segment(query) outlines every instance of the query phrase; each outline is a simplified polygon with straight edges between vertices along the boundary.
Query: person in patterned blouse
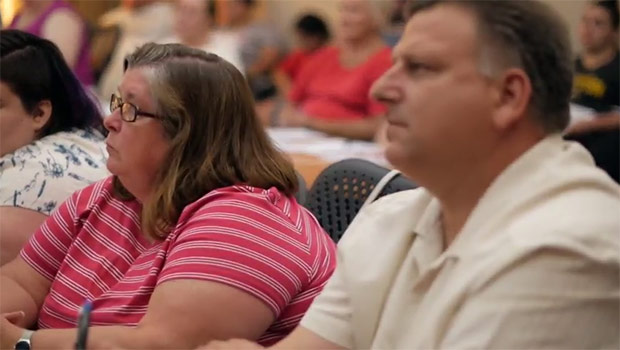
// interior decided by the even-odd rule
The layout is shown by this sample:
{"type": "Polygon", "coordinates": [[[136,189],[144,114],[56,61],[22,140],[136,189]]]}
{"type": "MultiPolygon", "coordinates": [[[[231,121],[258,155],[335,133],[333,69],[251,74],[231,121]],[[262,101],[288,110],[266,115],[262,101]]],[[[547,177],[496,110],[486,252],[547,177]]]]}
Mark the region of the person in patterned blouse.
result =
{"type": "Polygon", "coordinates": [[[0,67],[0,158],[0,245],[1,249],[0,263],[4,264],[14,258],[27,240],[57,206],[65,200],[74,192],[108,175],[105,165],[106,157],[102,120],[98,107],[90,97],[67,65],[59,49],[52,42],[18,30],[2,30],[0,37],[0,67]]]}

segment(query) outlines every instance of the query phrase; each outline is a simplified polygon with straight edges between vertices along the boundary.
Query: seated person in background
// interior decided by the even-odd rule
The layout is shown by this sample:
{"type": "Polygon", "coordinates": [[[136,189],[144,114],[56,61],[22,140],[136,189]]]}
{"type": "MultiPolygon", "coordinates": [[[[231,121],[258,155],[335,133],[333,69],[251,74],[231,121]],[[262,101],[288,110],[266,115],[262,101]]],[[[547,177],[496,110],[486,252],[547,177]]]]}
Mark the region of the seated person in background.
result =
{"type": "Polygon", "coordinates": [[[323,48],[307,62],[295,81],[289,95],[290,104],[284,107],[280,115],[280,122],[286,126],[303,126],[330,134],[355,139],[372,139],[380,123],[381,117],[385,110],[383,106],[369,97],[369,91],[373,82],[388,69],[391,61],[390,50],[381,39],[382,12],[379,7],[385,2],[378,0],[339,0],[339,24],[340,36],[334,46],[323,48]]]}
{"type": "Polygon", "coordinates": [[[22,247],[53,210],[74,192],[109,175],[105,165],[106,154],[103,133],[102,119],[98,109],[65,62],[60,51],[52,42],[18,30],[1,30],[0,35],[0,247],[0,265],[14,259],[22,247]]]}
{"type": "Polygon", "coordinates": [[[23,0],[23,6],[21,10],[14,18],[8,28],[22,30],[53,42],[57,45],[66,61],[82,84],[89,86],[94,83],[90,62],[90,49],[87,24],[72,6],[66,0],[23,0]]]}
{"type": "Polygon", "coordinates": [[[258,103],[274,97],[277,92],[272,74],[274,70],[286,52],[287,48],[283,37],[272,25],[266,22],[257,20],[253,12],[257,0],[232,0],[219,3],[227,7],[228,21],[227,26],[239,51],[246,76],[255,99],[258,103]]]}
{"type": "Polygon", "coordinates": [[[579,27],[580,39],[584,50],[577,60],[575,66],[574,93],[573,102],[593,109],[597,114],[590,120],[577,122],[567,129],[567,138],[581,142],[592,154],[598,166],[606,170],[611,177],[620,183],[620,55],[618,45],[619,16],[618,1],[607,1],[592,1],[587,4],[579,27]]]}
{"type": "Polygon", "coordinates": [[[0,327],[1,349],[12,348],[20,338],[30,339],[35,349],[68,349],[73,347],[80,305],[86,300],[92,301],[91,326],[88,335],[88,348],[134,349],[193,348],[210,340],[237,337],[251,339],[267,345],[279,340],[293,329],[335,268],[335,245],[310,212],[294,201],[297,179],[293,167],[274,147],[255,116],[251,93],[242,74],[229,63],[215,55],[176,44],[145,44],[128,57],[118,95],[112,95],[110,110],[114,111],[103,122],[109,133],[106,141],[109,152],[107,165],[113,176],[77,192],[61,205],[34,235],[17,258],[0,268],[0,313],[23,312],[23,316],[11,323],[5,317],[0,327]],[[32,333],[21,328],[39,329],[32,333]]]}
{"type": "Polygon", "coordinates": [[[121,5],[103,14],[99,20],[98,25],[103,28],[117,26],[120,31],[120,37],[112,53],[109,61],[97,83],[99,97],[104,100],[109,99],[110,95],[116,92],[122,78],[124,60],[127,55],[134,51],[136,47],[148,42],[158,42],[173,34],[173,7],[169,0],[121,0],[121,5]]]}
{"type": "Polygon", "coordinates": [[[299,48],[290,53],[283,59],[275,73],[275,79],[278,91],[282,95],[287,96],[290,90],[291,82],[294,81],[303,67],[314,53],[325,45],[330,40],[330,34],[326,23],[318,16],[311,14],[306,14],[299,19],[295,25],[295,35],[299,48]]]}
{"type": "Polygon", "coordinates": [[[174,28],[175,36],[162,40],[165,43],[180,43],[190,47],[197,48],[217,55],[225,59],[241,71],[243,71],[243,66],[240,59],[238,48],[235,44],[230,35],[221,31],[211,31],[212,22],[215,12],[215,8],[213,0],[177,0],[176,5],[174,28]]]}
{"type": "MultiPolygon", "coordinates": [[[[402,39],[394,50],[394,65],[373,85],[373,94],[388,106],[388,143],[385,154],[392,164],[421,186],[417,189],[383,197],[359,212],[338,245],[338,266],[322,293],[316,298],[297,329],[272,349],[619,349],[620,308],[620,247],[619,186],[597,168],[585,149],[577,143],[562,140],[561,133],[568,124],[572,74],[571,50],[568,32],[558,15],[542,2],[519,0],[482,1],[476,0],[416,1],[402,39]]],[[[258,346],[240,340],[214,344],[206,349],[252,349],[258,346]]]]}

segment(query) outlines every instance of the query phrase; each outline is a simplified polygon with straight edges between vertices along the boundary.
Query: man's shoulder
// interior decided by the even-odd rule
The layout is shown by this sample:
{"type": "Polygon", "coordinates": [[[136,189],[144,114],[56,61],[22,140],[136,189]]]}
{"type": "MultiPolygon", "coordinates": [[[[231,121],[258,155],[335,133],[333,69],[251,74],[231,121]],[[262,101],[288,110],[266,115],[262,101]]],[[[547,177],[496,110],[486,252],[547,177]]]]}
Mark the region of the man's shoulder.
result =
{"type": "Polygon", "coordinates": [[[620,238],[620,200],[617,186],[608,185],[606,181],[598,181],[593,177],[583,177],[582,183],[565,183],[542,193],[537,197],[512,211],[510,218],[485,229],[481,240],[473,242],[468,254],[473,261],[488,259],[510,265],[529,256],[543,252],[560,252],[574,256],[594,264],[619,264],[620,238]]]}
{"type": "Polygon", "coordinates": [[[435,215],[429,212],[433,198],[425,189],[420,188],[398,192],[382,197],[366,207],[361,209],[343,236],[343,241],[355,241],[360,240],[368,242],[375,240],[385,241],[388,240],[398,240],[411,235],[418,222],[428,215],[435,215]]]}
{"type": "Polygon", "coordinates": [[[509,246],[519,249],[526,250],[555,249],[567,251],[597,260],[606,260],[611,259],[618,262],[618,253],[620,249],[620,200],[617,195],[603,190],[592,189],[572,193],[568,191],[563,195],[559,195],[541,203],[534,209],[515,219],[508,230],[509,246]]]}
{"type": "Polygon", "coordinates": [[[366,216],[378,214],[382,215],[391,216],[399,215],[404,211],[409,212],[425,208],[429,204],[433,197],[423,188],[417,188],[415,189],[407,190],[398,192],[384,196],[376,200],[365,208],[358,214],[361,216],[366,216]]]}

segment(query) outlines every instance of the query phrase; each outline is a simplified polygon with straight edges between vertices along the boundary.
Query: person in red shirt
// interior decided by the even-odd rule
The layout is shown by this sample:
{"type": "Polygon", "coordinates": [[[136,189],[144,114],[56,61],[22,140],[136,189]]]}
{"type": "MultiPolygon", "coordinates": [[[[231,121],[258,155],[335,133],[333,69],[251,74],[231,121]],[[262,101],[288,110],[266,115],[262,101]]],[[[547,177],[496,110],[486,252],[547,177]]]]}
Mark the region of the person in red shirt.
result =
{"type": "Polygon", "coordinates": [[[330,40],[330,34],[327,25],[319,16],[312,14],[305,14],[296,22],[295,29],[296,38],[299,44],[299,48],[288,54],[283,60],[276,71],[275,76],[276,83],[279,93],[286,96],[289,92],[291,87],[291,83],[295,81],[303,67],[310,59],[314,53],[325,45],[330,40]]]}
{"type": "Polygon", "coordinates": [[[110,102],[111,115],[106,117],[108,159],[107,168],[114,175],[72,194],[38,229],[17,258],[0,268],[0,348],[74,349],[80,308],[88,299],[92,304],[87,348],[139,349],[192,348],[211,340],[238,336],[271,345],[293,330],[335,269],[335,245],[310,212],[296,202],[297,177],[291,164],[273,146],[254,113],[252,94],[243,75],[231,64],[215,55],[177,44],[150,44],[140,47],[126,59],[124,78],[110,102]]]}
{"type": "Polygon", "coordinates": [[[280,118],[281,124],[291,126],[303,126],[330,134],[355,139],[373,139],[380,122],[380,117],[385,111],[383,106],[369,97],[369,91],[372,83],[388,69],[391,63],[391,55],[389,47],[382,40],[380,31],[383,18],[380,8],[382,2],[369,0],[341,0],[339,5],[340,13],[339,27],[340,35],[335,45],[323,48],[306,63],[296,79],[288,96],[289,104],[283,108],[280,118]]]}

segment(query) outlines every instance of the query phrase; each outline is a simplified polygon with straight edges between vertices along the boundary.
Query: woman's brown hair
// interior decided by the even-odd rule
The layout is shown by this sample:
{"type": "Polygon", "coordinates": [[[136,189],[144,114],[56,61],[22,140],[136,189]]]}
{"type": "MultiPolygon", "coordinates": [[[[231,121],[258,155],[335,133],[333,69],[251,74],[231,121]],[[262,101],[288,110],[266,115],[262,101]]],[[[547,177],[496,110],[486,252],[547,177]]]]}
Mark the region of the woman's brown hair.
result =
{"type": "MultiPolygon", "coordinates": [[[[147,234],[158,239],[164,238],[176,223],[182,210],[188,205],[214,189],[240,184],[263,188],[275,187],[288,196],[295,193],[298,187],[296,174],[291,163],[274,147],[256,116],[251,92],[242,74],[231,64],[216,55],[177,44],[159,44],[149,43],[140,47],[125,59],[125,69],[145,68],[153,71],[148,75],[152,97],[156,103],[156,112],[171,143],[171,150],[158,175],[154,191],[147,203],[143,203],[142,218],[142,227],[147,234]]],[[[132,195],[123,187],[119,180],[115,178],[116,194],[125,199],[133,199],[132,195]]]]}

